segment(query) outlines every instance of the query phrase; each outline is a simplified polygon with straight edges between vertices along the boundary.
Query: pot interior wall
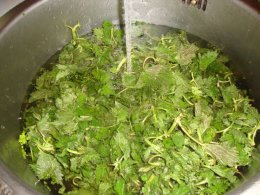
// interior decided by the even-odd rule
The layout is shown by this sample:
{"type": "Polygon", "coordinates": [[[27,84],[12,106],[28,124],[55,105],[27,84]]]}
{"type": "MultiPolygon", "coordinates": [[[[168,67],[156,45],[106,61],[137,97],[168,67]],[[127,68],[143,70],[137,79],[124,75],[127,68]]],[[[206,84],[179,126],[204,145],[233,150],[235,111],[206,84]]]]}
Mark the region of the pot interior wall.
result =
{"type": "MultiPolygon", "coordinates": [[[[70,38],[70,32],[64,25],[74,25],[79,21],[81,25],[80,33],[83,34],[90,31],[94,27],[98,26],[105,20],[110,20],[116,23],[122,23],[122,7],[121,0],[106,0],[102,1],[92,0],[79,0],[71,2],[70,0],[45,0],[35,3],[27,9],[22,12],[4,28],[1,28],[7,15],[0,20],[0,86],[1,90],[0,101],[0,159],[11,172],[33,188],[36,188],[35,181],[37,181],[26,164],[25,160],[22,159],[17,141],[20,130],[20,111],[27,89],[40,66],[58,50],[68,42],[70,38]]],[[[133,10],[132,16],[135,20],[182,29],[203,39],[213,43],[222,48],[232,58],[235,70],[243,74],[247,79],[248,86],[251,90],[251,95],[256,101],[256,105],[260,108],[260,69],[260,60],[259,56],[260,52],[260,21],[259,17],[251,11],[247,11],[237,1],[231,0],[212,0],[208,2],[206,11],[199,10],[196,7],[184,5],[181,0],[133,0],[132,6],[133,10]]],[[[17,11],[17,8],[11,12],[17,11]]]]}

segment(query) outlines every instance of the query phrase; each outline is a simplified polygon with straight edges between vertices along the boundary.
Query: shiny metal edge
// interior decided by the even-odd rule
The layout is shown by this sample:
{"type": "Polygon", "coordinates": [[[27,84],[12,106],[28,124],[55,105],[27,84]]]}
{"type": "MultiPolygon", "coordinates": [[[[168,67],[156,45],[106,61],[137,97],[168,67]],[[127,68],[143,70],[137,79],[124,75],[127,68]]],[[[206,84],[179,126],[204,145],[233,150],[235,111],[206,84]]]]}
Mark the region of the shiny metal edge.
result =
{"type": "Polygon", "coordinates": [[[21,3],[14,7],[2,16],[0,18],[0,35],[6,31],[9,27],[10,26],[17,20],[25,14],[36,7],[45,2],[47,0],[28,0],[21,2],[21,3]]]}

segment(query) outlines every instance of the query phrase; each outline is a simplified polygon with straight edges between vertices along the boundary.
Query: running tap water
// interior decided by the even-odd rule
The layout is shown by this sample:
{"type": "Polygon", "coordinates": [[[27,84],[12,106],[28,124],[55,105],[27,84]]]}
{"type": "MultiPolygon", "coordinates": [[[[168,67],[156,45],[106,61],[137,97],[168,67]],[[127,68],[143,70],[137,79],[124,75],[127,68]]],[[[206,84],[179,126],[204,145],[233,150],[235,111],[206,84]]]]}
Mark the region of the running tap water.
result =
{"type": "Polygon", "coordinates": [[[131,42],[131,14],[130,16],[131,10],[131,0],[124,0],[124,14],[125,26],[125,30],[126,46],[127,62],[127,71],[130,72],[132,71],[131,54],[132,47],[131,42]]]}

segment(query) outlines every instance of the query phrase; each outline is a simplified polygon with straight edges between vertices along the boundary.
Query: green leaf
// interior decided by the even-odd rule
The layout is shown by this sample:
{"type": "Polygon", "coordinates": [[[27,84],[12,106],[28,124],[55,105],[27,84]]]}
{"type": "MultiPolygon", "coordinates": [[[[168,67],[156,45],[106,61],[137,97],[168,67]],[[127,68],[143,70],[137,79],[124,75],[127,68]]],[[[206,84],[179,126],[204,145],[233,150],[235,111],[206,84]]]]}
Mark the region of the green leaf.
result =
{"type": "Polygon", "coordinates": [[[231,85],[227,87],[221,89],[223,97],[224,100],[226,104],[232,104],[233,107],[233,99],[235,99],[239,98],[239,91],[235,85],[231,85]]]}
{"type": "Polygon", "coordinates": [[[114,188],[117,195],[124,195],[125,193],[125,181],[121,178],[118,180],[117,180],[114,188]]]}
{"type": "Polygon", "coordinates": [[[235,183],[237,180],[236,176],[235,178],[236,170],[237,169],[231,169],[222,165],[215,165],[212,167],[209,168],[216,173],[216,174],[220,176],[228,179],[231,183],[235,183]]]}
{"type": "Polygon", "coordinates": [[[125,72],[122,79],[122,82],[125,87],[133,87],[136,83],[137,79],[135,74],[133,73],[131,73],[125,72]]]}
{"type": "Polygon", "coordinates": [[[214,128],[209,128],[203,133],[202,138],[204,143],[209,143],[213,141],[214,141],[214,139],[216,136],[216,129],[214,128]]]}
{"type": "Polygon", "coordinates": [[[116,142],[116,143],[123,153],[124,154],[124,158],[127,159],[130,157],[130,144],[128,140],[123,133],[119,132],[118,131],[114,138],[116,142]]]}
{"type": "Polygon", "coordinates": [[[93,31],[93,33],[95,37],[96,40],[101,42],[103,38],[104,35],[103,30],[102,28],[95,28],[93,31]]]}
{"type": "Polygon", "coordinates": [[[178,53],[175,58],[178,64],[179,63],[181,65],[187,65],[191,63],[192,61],[196,56],[196,52],[198,51],[198,47],[193,44],[187,44],[189,45],[184,45],[179,49],[178,53]]]}
{"type": "Polygon", "coordinates": [[[174,189],[174,193],[178,194],[179,195],[186,195],[190,194],[190,189],[187,185],[181,184],[182,185],[177,185],[174,189]]]}
{"type": "Polygon", "coordinates": [[[25,145],[27,142],[27,137],[25,131],[24,131],[20,134],[19,138],[19,142],[21,145],[25,145]]]}
{"type": "Polygon", "coordinates": [[[45,99],[52,97],[55,93],[55,91],[52,91],[48,89],[42,89],[40,90],[34,91],[31,95],[29,99],[29,103],[36,102],[34,101],[45,99]]]}
{"type": "Polygon", "coordinates": [[[63,176],[61,165],[58,162],[56,158],[55,158],[51,155],[40,151],[39,154],[36,164],[34,168],[36,172],[37,177],[41,180],[45,180],[50,179],[55,183],[62,184],[63,176]]]}
{"type": "Polygon", "coordinates": [[[173,142],[176,147],[181,148],[184,144],[185,138],[181,132],[177,132],[173,134],[172,139],[173,142]]]}
{"type": "Polygon", "coordinates": [[[192,92],[194,96],[198,98],[202,96],[203,94],[201,90],[197,87],[192,87],[192,92]]]}
{"type": "Polygon", "coordinates": [[[238,163],[239,162],[238,155],[237,151],[233,148],[231,148],[227,146],[222,144],[223,145],[216,143],[212,143],[208,144],[204,144],[204,146],[207,152],[208,152],[216,158],[216,160],[217,160],[224,165],[227,165],[231,167],[236,166],[238,163]]]}
{"type": "Polygon", "coordinates": [[[96,71],[95,69],[92,73],[94,77],[95,78],[100,81],[100,82],[106,84],[109,80],[110,82],[110,77],[109,73],[103,70],[97,69],[96,71]]]}
{"type": "Polygon", "coordinates": [[[108,174],[106,165],[98,165],[95,172],[96,178],[96,182],[99,183],[103,181],[106,181],[108,178],[108,174]]]}
{"type": "Polygon", "coordinates": [[[110,188],[111,190],[112,187],[110,183],[104,183],[104,182],[99,185],[99,190],[98,190],[100,195],[107,194],[110,188]]]}
{"type": "Polygon", "coordinates": [[[205,71],[211,63],[215,61],[217,59],[218,55],[219,54],[215,51],[209,51],[199,56],[199,66],[201,71],[205,71]]]}
{"type": "Polygon", "coordinates": [[[113,109],[113,113],[114,113],[116,117],[118,122],[122,122],[127,121],[127,120],[129,116],[129,112],[128,108],[123,105],[120,103],[119,102],[115,102],[115,108],[113,109]]]}
{"type": "Polygon", "coordinates": [[[113,85],[110,83],[108,83],[102,87],[100,93],[103,95],[114,95],[115,93],[115,91],[113,85]]]}

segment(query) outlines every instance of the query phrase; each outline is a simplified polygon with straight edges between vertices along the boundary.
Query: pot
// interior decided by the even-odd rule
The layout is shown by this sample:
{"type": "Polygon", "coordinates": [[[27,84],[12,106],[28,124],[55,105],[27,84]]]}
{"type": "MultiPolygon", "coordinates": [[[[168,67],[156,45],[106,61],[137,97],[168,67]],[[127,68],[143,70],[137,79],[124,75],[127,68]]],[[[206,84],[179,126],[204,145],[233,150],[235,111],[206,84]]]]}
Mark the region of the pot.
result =
{"type": "MultiPolygon", "coordinates": [[[[21,154],[19,145],[17,141],[21,128],[20,112],[28,87],[39,69],[55,52],[63,47],[70,39],[70,32],[64,25],[74,25],[79,21],[81,25],[80,34],[85,34],[95,27],[100,26],[105,19],[117,24],[122,23],[122,0],[79,0],[75,1],[67,0],[27,0],[12,10],[0,19],[0,135],[0,194],[45,194],[49,193],[37,180],[21,154]]],[[[200,4],[192,5],[191,1],[179,0],[132,0],[132,19],[154,24],[167,26],[182,29],[222,48],[231,57],[234,70],[244,79],[251,96],[255,101],[255,105],[260,108],[260,16],[258,12],[237,0],[202,0],[200,4]]],[[[248,180],[242,185],[231,193],[242,193],[257,194],[257,187],[259,190],[260,175],[255,167],[251,167],[248,173],[248,180]]]]}

